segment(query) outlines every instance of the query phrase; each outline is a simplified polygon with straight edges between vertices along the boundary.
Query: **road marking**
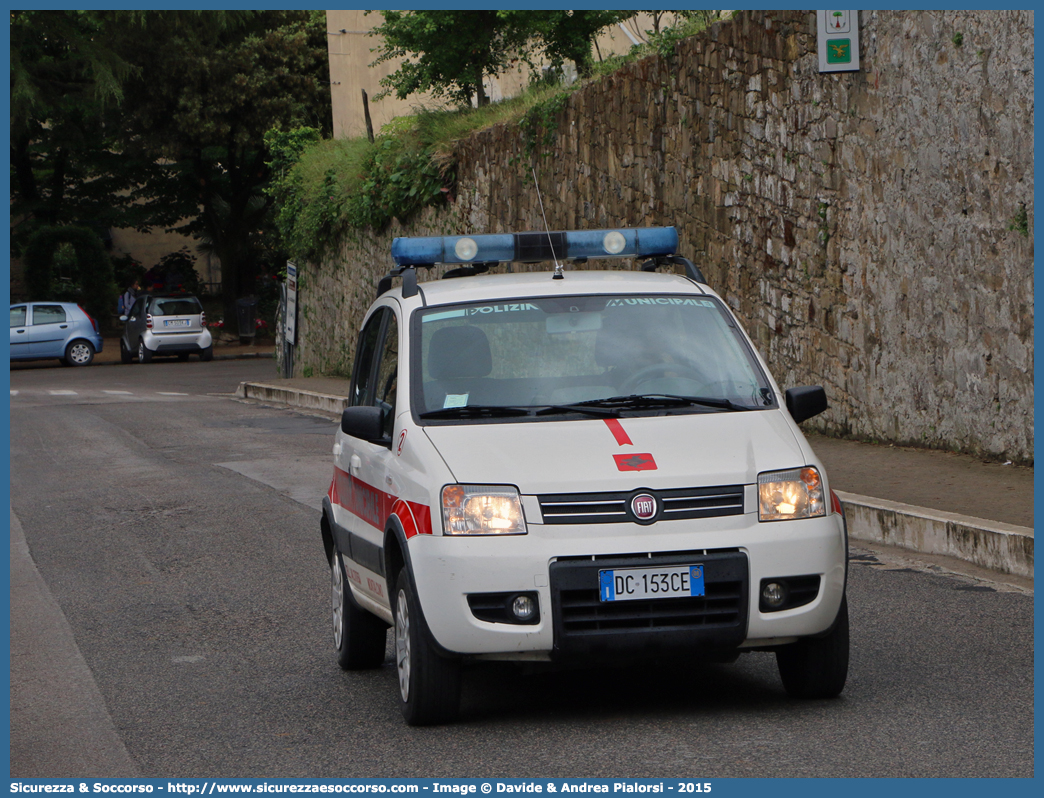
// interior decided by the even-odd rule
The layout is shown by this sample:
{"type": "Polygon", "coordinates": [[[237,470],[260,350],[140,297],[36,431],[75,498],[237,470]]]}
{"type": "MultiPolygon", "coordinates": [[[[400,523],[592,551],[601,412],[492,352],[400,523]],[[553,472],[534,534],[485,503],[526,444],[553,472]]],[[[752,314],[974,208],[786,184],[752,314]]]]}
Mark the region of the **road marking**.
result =
{"type": "Polygon", "coordinates": [[[50,390],[49,394],[53,396],[73,396],[78,395],[76,391],[68,390],[50,390]]]}
{"type": "Polygon", "coordinates": [[[132,395],[132,392],[128,391],[116,390],[103,390],[103,393],[111,395],[132,395]]]}
{"type": "Polygon", "coordinates": [[[172,392],[156,392],[160,395],[169,396],[188,396],[188,393],[172,392]]]}
{"type": "Polygon", "coordinates": [[[14,396],[18,395],[19,391],[17,390],[12,390],[14,389],[10,390],[10,395],[13,396],[14,396]]]}

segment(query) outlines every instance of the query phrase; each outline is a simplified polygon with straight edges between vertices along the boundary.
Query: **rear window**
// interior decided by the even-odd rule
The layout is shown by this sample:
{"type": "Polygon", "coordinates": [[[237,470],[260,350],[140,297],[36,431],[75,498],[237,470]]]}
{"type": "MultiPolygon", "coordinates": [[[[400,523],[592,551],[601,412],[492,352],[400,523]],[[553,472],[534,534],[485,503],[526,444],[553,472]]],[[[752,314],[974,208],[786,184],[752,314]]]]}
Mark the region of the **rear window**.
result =
{"type": "Polygon", "coordinates": [[[62,323],[67,320],[66,311],[61,305],[35,305],[33,308],[33,319],[32,323],[36,325],[58,323],[62,323]]]}
{"type": "Polygon", "coordinates": [[[197,315],[201,312],[201,307],[198,301],[194,298],[160,298],[153,300],[150,311],[154,316],[174,316],[197,315]]]}

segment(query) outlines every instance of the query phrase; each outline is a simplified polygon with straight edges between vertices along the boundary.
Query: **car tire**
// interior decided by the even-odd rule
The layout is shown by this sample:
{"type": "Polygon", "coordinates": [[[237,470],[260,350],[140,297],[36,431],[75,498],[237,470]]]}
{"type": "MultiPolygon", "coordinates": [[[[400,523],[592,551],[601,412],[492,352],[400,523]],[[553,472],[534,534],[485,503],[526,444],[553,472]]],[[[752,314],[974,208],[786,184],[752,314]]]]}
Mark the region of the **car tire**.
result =
{"type": "Polygon", "coordinates": [[[380,667],[385,659],[387,625],[378,618],[362,609],[354,600],[339,553],[335,550],[331,559],[331,586],[335,648],[337,652],[337,661],[341,668],[347,670],[371,669],[380,667]]]}
{"type": "Polygon", "coordinates": [[[128,349],[125,342],[121,336],[119,343],[120,349],[120,356],[122,364],[129,364],[133,362],[135,354],[128,349]]]}
{"type": "Polygon", "coordinates": [[[65,354],[61,361],[64,365],[79,367],[90,365],[93,360],[95,352],[94,347],[87,341],[80,339],[70,342],[65,351],[65,354]]]}
{"type": "Polygon", "coordinates": [[[213,346],[211,345],[201,351],[200,356],[200,360],[203,362],[210,362],[213,358],[213,346]]]}
{"type": "Polygon", "coordinates": [[[847,677],[849,658],[849,626],[847,597],[843,596],[833,628],[825,636],[803,639],[776,650],[777,666],[785,689],[791,697],[805,699],[823,699],[836,697],[843,690],[847,677]]]}
{"type": "Polygon", "coordinates": [[[419,606],[408,568],[404,567],[397,578],[395,591],[394,614],[395,661],[400,689],[400,707],[404,718],[410,726],[420,726],[451,722],[458,715],[461,689],[461,661],[443,656],[436,651],[419,606]]]}
{"type": "Polygon", "coordinates": [[[145,345],[143,339],[139,339],[138,352],[138,361],[143,364],[147,364],[151,361],[153,354],[152,350],[149,350],[145,345]]]}

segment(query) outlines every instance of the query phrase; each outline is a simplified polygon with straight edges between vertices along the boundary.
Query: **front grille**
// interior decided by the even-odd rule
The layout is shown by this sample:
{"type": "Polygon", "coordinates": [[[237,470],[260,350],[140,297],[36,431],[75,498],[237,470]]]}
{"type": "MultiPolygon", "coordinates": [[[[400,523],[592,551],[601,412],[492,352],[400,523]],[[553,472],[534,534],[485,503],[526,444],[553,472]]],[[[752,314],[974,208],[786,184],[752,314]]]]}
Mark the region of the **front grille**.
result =
{"type": "Polygon", "coordinates": [[[706,586],[706,595],[700,598],[692,597],[635,601],[601,602],[598,589],[561,591],[562,629],[568,634],[596,631],[620,631],[632,629],[672,630],[736,624],[739,617],[744,584],[737,580],[706,586]]]}
{"type": "Polygon", "coordinates": [[[556,652],[562,655],[619,651],[650,652],[662,649],[684,649],[691,650],[734,647],[745,638],[748,612],[748,562],[745,554],[734,550],[676,552],[651,556],[621,555],[611,557],[561,560],[552,563],[550,571],[556,652]],[[598,574],[600,570],[694,564],[704,565],[705,596],[607,602],[600,601],[598,574]]]}
{"type": "MultiPolygon", "coordinates": [[[[623,523],[633,521],[628,504],[637,491],[623,492],[552,494],[539,495],[538,499],[545,524],[578,524],[623,523]]],[[[657,497],[662,506],[656,520],[670,520],[693,519],[743,514],[744,487],[740,485],[727,486],[645,491],[657,497]]]]}

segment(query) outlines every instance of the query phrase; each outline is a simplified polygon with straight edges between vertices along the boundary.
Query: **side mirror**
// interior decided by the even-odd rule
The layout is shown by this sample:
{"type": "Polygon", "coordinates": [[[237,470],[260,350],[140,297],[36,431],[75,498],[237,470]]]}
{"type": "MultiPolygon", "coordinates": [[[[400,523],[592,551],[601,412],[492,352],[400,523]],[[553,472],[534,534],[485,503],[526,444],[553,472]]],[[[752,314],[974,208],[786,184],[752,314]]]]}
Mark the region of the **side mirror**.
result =
{"type": "Polygon", "coordinates": [[[121,322],[125,322],[128,320],[128,316],[126,315],[122,315],[118,317],[121,322]]]}
{"type": "Polygon", "coordinates": [[[381,407],[371,406],[354,406],[343,409],[341,420],[341,430],[348,436],[374,443],[386,443],[383,433],[383,418],[384,412],[381,407]]]}
{"type": "Polygon", "coordinates": [[[785,398],[787,409],[796,423],[800,423],[825,411],[828,407],[825,391],[822,386],[804,386],[790,389],[785,392],[785,398]]]}

